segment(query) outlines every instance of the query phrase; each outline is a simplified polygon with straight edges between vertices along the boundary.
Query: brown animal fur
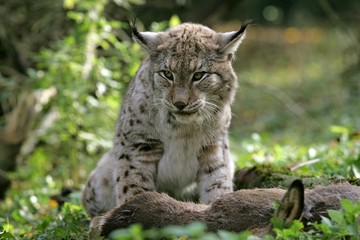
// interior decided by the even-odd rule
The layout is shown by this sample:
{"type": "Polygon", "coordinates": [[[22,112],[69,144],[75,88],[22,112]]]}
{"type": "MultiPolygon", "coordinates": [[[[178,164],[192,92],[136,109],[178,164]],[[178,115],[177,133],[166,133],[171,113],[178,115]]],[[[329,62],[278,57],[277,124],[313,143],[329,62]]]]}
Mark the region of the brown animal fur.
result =
{"type": "Polygon", "coordinates": [[[210,231],[224,230],[240,232],[246,230],[251,230],[254,234],[263,235],[269,232],[270,228],[270,220],[274,212],[274,202],[278,202],[282,199],[277,217],[287,222],[300,218],[304,205],[303,222],[320,220],[320,216],[327,216],[327,209],[340,209],[340,199],[348,199],[356,201],[360,201],[360,187],[347,184],[338,184],[326,186],[319,186],[312,190],[305,191],[305,201],[304,198],[304,192],[301,181],[297,180],[297,184],[291,186],[288,191],[276,188],[272,189],[264,189],[242,190],[227,194],[217,199],[210,205],[197,204],[189,202],[181,202],[174,199],[165,194],[153,192],[149,192],[136,196],[123,205],[110,211],[102,217],[99,222],[101,235],[107,235],[112,231],[119,228],[125,228],[134,223],[140,223],[145,229],[152,228],[161,228],[168,225],[184,225],[194,221],[199,221],[205,223],[210,231]]]}

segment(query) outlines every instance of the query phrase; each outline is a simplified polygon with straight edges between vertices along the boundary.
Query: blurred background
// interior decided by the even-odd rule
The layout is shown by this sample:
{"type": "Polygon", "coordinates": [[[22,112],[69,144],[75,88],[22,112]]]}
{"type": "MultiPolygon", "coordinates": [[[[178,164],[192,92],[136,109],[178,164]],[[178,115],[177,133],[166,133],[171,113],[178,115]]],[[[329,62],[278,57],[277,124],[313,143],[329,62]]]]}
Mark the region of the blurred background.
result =
{"type": "MultiPolygon", "coordinates": [[[[260,138],[268,144],[310,144],[334,141],[341,134],[356,135],[360,128],[360,0],[317,0],[289,1],[271,0],[266,1],[256,0],[105,0],[14,0],[10,1],[0,0],[0,177],[6,186],[5,172],[19,170],[17,178],[51,185],[54,179],[66,185],[81,185],[102,154],[111,147],[118,110],[127,85],[134,76],[145,53],[131,41],[127,19],[136,17],[140,30],[160,31],[183,22],[195,22],[204,24],[218,31],[236,31],[244,20],[253,19],[253,24],[247,32],[247,37],[239,49],[234,65],[239,77],[240,86],[233,109],[234,115],[231,129],[232,147],[235,152],[241,151],[240,142],[250,138],[260,138]]],[[[27,185],[27,181],[21,181],[15,184],[27,185]]]]}

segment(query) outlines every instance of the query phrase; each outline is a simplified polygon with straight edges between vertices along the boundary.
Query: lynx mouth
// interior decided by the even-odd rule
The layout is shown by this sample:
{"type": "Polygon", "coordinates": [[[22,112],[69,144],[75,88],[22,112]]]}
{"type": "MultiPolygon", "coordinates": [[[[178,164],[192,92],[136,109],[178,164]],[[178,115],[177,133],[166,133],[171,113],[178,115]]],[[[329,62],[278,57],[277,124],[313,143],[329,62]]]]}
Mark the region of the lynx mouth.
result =
{"type": "Polygon", "coordinates": [[[172,114],[183,116],[190,116],[194,114],[196,114],[196,112],[188,112],[178,111],[180,112],[175,112],[172,114]]]}
{"type": "Polygon", "coordinates": [[[179,111],[181,112],[176,112],[172,113],[172,114],[178,122],[186,124],[192,122],[197,116],[198,115],[197,112],[185,112],[179,111]]]}

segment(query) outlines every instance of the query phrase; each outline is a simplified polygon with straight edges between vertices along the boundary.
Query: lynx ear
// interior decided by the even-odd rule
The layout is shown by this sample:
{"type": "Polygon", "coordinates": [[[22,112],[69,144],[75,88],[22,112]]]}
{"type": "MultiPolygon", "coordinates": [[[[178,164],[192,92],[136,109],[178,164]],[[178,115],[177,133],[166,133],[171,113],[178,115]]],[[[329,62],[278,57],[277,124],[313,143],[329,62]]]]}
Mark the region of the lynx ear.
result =
{"type": "Polygon", "coordinates": [[[304,187],[302,181],[298,179],[298,180],[293,181],[293,182],[286,193],[282,200],[280,204],[280,207],[276,215],[276,218],[284,221],[286,225],[290,223],[292,221],[296,219],[300,219],[304,208],[304,187]]]}
{"type": "Polygon", "coordinates": [[[159,43],[161,38],[162,32],[139,32],[135,24],[135,21],[129,22],[129,23],[132,30],[132,36],[134,40],[135,41],[140,44],[143,48],[149,52],[153,51],[159,43]]]}
{"type": "Polygon", "coordinates": [[[245,38],[245,31],[247,27],[251,22],[252,21],[248,20],[243,23],[238,31],[227,32],[223,33],[219,33],[219,42],[220,46],[219,53],[226,57],[230,58],[231,59],[244,38],[245,38]]]}

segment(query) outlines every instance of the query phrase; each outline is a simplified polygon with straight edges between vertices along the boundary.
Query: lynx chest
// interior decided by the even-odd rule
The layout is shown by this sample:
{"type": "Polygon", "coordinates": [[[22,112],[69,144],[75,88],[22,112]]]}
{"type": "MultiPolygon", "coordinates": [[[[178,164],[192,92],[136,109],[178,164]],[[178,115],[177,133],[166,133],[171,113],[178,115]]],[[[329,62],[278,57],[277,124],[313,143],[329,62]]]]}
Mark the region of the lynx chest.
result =
{"type": "Polygon", "coordinates": [[[196,178],[199,166],[198,159],[200,153],[201,147],[201,140],[198,139],[197,136],[193,136],[189,138],[174,137],[165,142],[164,143],[164,153],[158,164],[158,168],[157,179],[156,183],[158,191],[164,191],[176,195],[189,185],[196,181],[196,178]]]}

